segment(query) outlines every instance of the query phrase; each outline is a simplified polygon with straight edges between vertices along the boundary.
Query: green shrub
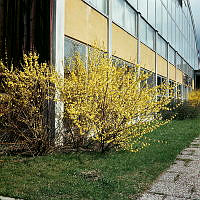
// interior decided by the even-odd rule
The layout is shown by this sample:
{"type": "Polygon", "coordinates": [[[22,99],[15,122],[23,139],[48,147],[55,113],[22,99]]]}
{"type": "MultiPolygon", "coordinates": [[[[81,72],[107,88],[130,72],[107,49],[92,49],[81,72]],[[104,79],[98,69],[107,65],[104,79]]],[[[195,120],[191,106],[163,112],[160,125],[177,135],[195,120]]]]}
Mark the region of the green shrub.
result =
{"type": "Polygon", "coordinates": [[[169,110],[162,111],[161,113],[164,120],[169,119],[171,119],[173,117],[178,120],[190,119],[197,118],[199,116],[200,112],[199,108],[191,105],[188,101],[175,100],[174,98],[168,105],[169,110]]]}

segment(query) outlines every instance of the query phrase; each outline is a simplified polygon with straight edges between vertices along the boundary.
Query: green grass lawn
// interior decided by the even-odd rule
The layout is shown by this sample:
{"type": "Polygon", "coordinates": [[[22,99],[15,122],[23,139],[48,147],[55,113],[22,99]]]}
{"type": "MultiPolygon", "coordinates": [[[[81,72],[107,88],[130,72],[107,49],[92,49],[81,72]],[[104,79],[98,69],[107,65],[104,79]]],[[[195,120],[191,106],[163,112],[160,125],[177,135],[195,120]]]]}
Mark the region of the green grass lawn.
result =
{"type": "Polygon", "coordinates": [[[112,199],[117,200],[136,199],[138,194],[144,191],[155,180],[157,176],[171,164],[179,152],[189,145],[194,138],[200,135],[200,119],[192,119],[194,120],[174,121],[158,129],[152,133],[148,135],[152,144],[138,153],[122,152],[114,152],[103,155],[95,153],[73,153],[52,155],[32,158],[28,158],[16,156],[8,156],[0,158],[0,195],[21,198],[29,200],[55,200],[60,199],[81,200],[103,200],[112,199]],[[164,143],[158,143],[153,141],[158,140],[164,141],[164,143]]]}

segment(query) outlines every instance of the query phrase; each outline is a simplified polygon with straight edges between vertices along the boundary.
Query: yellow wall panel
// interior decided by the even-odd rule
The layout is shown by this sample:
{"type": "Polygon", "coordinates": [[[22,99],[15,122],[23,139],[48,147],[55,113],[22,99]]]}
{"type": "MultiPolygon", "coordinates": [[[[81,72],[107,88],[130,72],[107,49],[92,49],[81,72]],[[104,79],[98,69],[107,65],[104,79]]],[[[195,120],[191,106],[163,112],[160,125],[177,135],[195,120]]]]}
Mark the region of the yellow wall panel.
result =
{"type": "Polygon", "coordinates": [[[114,23],[112,26],[112,47],[113,55],[121,58],[127,61],[135,63],[137,62],[137,39],[136,39],[132,36],[116,25],[114,23]]]}
{"type": "Polygon", "coordinates": [[[157,72],[158,74],[163,76],[166,77],[167,77],[167,61],[163,58],[161,56],[157,55],[157,72]]]}
{"type": "Polygon", "coordinates": [[[194,78],[192,81],[192,89],[194,89],[194,78]]]}
{"type": "Polygon", "coordinates": [[[169,79],[176,81],[176,70],[175,66],[169,63],[169,79]]]}
{"type": "Polygon", "coordinates": [[[155,72],[155,52],[153,51],[145,45],[141,43],[141,67],[145,68],[146,69],[152,71],[150,72],[155,72]]]}
{"type": "Polygon", "coordinates": [[[104,45],[105,48],[107,48],[107,19],[102,15],[93,9],[81,0],[65,0],[65,24],[64,31],[65,35],[69,36],[87,44],[93,44],[96,40],[100,45],[104,45]]]}
{"type": "Polygon", "coordinates": [[[177,82],[182,84],[183,82],[183,75],[182,70],[181,72],[178,68],[177,70],[176,75],[176,80],[177,82]]]}

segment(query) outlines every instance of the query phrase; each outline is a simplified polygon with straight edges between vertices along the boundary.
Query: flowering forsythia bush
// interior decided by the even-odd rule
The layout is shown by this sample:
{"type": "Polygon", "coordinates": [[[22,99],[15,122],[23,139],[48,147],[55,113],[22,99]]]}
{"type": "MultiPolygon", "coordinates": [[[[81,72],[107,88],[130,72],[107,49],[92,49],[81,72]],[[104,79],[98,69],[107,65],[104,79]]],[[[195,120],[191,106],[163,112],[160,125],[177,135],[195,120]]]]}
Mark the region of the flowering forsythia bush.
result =
{"type": "MultiPolygon", "coordinates": [[[[87,64],[81,58],[78,54],[74,56],[66,67],[64,83],[60,88],[62,95],[62,100],[65,104],[65,109],[66,115],[72,122],[72,127],[76,128],[79,134],[95,141],[99,144],[99,150],[104,151],[110,147],[114,147],[131,151],[138,151],[137,144],[141,137],[169,121],[170,120],[162,121],[159,111],[168,109],[167,104],[171,101],[172,97],[168,92],[174,90],[165,84],[159,86],[153,87],[146,85],[140,88],[141,82],[144,83],[150,75],[140,72],[140,68],[137,66],[131,68],[125,65],[119,67],[116,63],[112,63],[111,59],[108,59],[107,55],[96,49],[90,49],[87,64]],[[156,99],[159,95],[159,100],[156,99]]],[[[148,144],[143,141],[142,148],[148,144]]]]}
{"type": "Polygon", "coordinates": [[[50,149],[51,143],[49,139],[53,130],[49,127],[47,115],[48,105],[48,101],[54,98],[56,80],[58,80],[58,76],[54,69],[46,64],[38,64],[38,55],[30,53],[28,56],[24,54],[24,63],[21,70],[6,67],[2,62],[0,62],[1,80],[2,78],[1,86],[4,93],[0,93],[0,142],[8,147],[11,143],[12,150],[20,149],[20,151],[26,151],[33,155],[37,155],[45,153],[50,149]]]}
{"type": "Polygon", "coordinates": [[[0,140],[1,144],[15,144],[11,147],[20,148],[20,151],[27,151],[33,155],[40,155],[48,152],[55,145],[55,141],[52,136],[54,131],[49,120],[49,102],[63,102],[65,106],[64,116],[65,126],[62,132],[64,138],[63,142],[69,150],[71,143],[75,142],[77,147],[87,144],[92,144],[92,149],[104,152],[112,147],[132,151],[138,151],[138,148],[142,148],[148,144],[144,141],[138,146],[139,141],[145,136],[145,134],[168,122],[161,119],[160,111],[168,109],[167,105],[172,99],[170,92],[172,88],[166,84],[154,87],[146,85],[146,81],[150,74],[146,74],[140,70],[140,66],[130,67],[123,65],[119,66],[117,62],[113,62],[108,56],[94,48],[89,51],[88,59],[82,59],[77,53],[70,59],[65,69],[65,78],[60,78],[53,68],[44,64],[39,64],[37,54],[24,55],[24,61],[23,70],[9,68],[0,63],[1,81],[1,89],[4,93],[0,93],[0,140]],[[56,90],[59,95],[55,95],[56,90]]]}
{"type": "Polygon", "coordinates": [[[200,90],[195,90],[190,93],[189,94],[188,101],[189,99],[190,104],[194,106],[200,107],[200,90]]]}

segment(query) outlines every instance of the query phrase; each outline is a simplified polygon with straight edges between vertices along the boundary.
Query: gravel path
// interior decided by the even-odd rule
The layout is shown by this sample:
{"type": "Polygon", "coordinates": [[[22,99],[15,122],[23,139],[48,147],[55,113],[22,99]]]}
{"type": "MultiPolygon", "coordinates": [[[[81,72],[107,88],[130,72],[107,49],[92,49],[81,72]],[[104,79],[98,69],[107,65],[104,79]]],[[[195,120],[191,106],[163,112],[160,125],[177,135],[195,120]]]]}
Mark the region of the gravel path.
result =
{"type": "Polygon", "coordinates": [[[194,140],[189,147],[183,150],[180,155],[178,155],[173,165],[162,174],[160,176],[155,182],[149,190],[141,196],[138,200],[200,200],[200,137],[194,140]]]}

